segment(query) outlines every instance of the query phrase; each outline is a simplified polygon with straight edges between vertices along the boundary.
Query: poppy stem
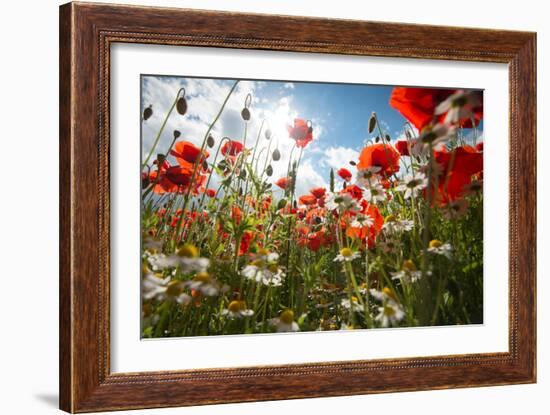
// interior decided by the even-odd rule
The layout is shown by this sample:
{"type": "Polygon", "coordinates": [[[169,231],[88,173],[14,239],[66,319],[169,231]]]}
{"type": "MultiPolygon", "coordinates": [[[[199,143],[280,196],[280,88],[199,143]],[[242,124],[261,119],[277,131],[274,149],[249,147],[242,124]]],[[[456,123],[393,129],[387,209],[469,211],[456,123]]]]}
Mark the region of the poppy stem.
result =
{"type": "MultiPolygon", "coordinates": [[[[223,112],[228,101],[230,97],[236,88],[240,80],[236,80],[222,104],[215,118],[209,126],[204,136],[199,155],[200,155],[197,159],[194,164],[194,168],[191,177],[188,188],[185,195],[182,208],[182,212],[185,212],[189,200],[189,196],[194,183],[196,173],[199,165],[202,164],[202,157],[206,143],[206,142],[211,131],[223,112]]],[[[181,217],[179,222],[178,220],[177,230],[181,224],[181,217]]]]}
{"type": "Polygon", "coordinates": [[[165,118],[158,132],[152,147],[148,155],[143,162],[141,167],[142,169],[146,166],[149,161],[149,160],[157,146],[163,131],[172,112],[176,105],[179,98],[180,94],[184,89],[185,88],[180,88],[177,93],[173,103],[165,117],[165,118]]]}

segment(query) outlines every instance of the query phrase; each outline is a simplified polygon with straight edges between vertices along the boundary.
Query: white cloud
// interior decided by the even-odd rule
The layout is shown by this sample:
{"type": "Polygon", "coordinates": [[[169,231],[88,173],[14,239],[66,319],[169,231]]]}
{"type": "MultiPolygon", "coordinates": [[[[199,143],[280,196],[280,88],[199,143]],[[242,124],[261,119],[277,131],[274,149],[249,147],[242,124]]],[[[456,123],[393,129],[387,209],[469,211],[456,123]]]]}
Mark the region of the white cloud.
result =
{"type": "Polygon", "coordinates": [[[294,83],[290,82],[288,82],[284,84],[284,88],[289,89],[294,89],[295,87],[294,83]]]}
{"type": "MultiPolygon", "coordinates": [[[[278,162],[269,161],[273,169],[273,174],[269,180],[273,183],[280,178],[287,176],[290,159],[297,160],[301,150],[297,148],[292,151],[295,141],[288,137],[287,125],[292,125],[295,118],[308,118],[294,108],[292,94],[274,97],[261,92],[264,84],[252,81],[241,81],[229,99],[223,112],[211,133],[218,144],[224,135],[236,140],[243,141],[245,124],[240,115],[248,93],[252,94],[252,102],[250,106],[251,119],[247,124],[246,148],[256,148],[256,158],[260,157],[257,170],[262,170],[267,156],[271,159],[272,152],[277,148],[282,156],[278,162]],[[266,139],[264,133],[268,127],[272,132],[271,140],[266,139]],[[260,135],[261,122],[265,119],[264,127],[260,135]]],[[[169,118],[155,153],[166,152],[173,138],[173,130],[178,129],[181,133],[181,140],[188,140],[200,146],[209,127],[222,105],[230,90],[232,83],[219,80],[163,77],[148,77],[144,83],[142,94],[144,107],[153,104],[154,115],[143,124],[143,151],[144,157],[149,151],[167,112],[172,104],[177,92],[181,87],[185,87],[188,104],[188,113],[183,117],[174,110],[169,118]]],[[[296,186],[297,195],[307,193],[312,187],[327,186],[328,171],[327,166],[315,161],[318,156],[324,153],[318,141],[326,132],[322,119],[312,119],[314,131],[314,141],[304,149],[296,186]]],[[[209,161],[213,162],[217,147],[209,149],[210,155],[209,161]]],[[[219,182],[219,178],[213,177],[210,187],[214,187],[219,182]]],[[[170,157],[171,163],[176,161],[170,157]]]]}
{"type": "Polygon", "coordinates": [[[330,147],[326,149],[323,153],[322,163],[329,168],[333,168],[335,172],[339,169],[343,167],[347,169],[355,176],[357,171],[356,167],[351,165],[349,162],[352,161],[358,162],[359,152],[351,148],[339,146],[340,147],[330,147]]]}

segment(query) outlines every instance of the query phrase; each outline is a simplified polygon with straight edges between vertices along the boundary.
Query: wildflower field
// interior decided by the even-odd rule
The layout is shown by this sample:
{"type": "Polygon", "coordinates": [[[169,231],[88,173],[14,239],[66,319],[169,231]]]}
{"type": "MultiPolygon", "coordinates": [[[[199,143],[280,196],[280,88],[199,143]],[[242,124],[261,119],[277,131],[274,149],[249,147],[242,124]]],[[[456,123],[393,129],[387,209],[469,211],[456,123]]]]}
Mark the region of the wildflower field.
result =
{"type": "MultiPolygon", "coordinates": [[[[248,86],[247,82],[235,80],[196,84],[210,87],[208,96],[187,78],[170,79],[177,89],[161,88],[159,79],[147,85],[164,99],[161,104],[142,94],[141,230],[142,234],[142,337],[147,338],[471,324],[483,323],[483,91],[386,86],[384,98],[351,122],[344,123],[349,134],[331,134],[326,125],[340,125],[339,115],[347,111],[344,105],[324,115],[323,122],[304,105],[293,111],[291,102],[273,94],[273,103],[285,104],[286,112],[263,110],[271,105],[270,95],[248,86]],[[395,120],[390,126],[376,109],[381,108],[395,120]],[[224,131],[231,112],[232,132],[224,131]]],[[[280,91],[307,91],[315,104],[334,92],[344,102],[361,102],[335,84],[307,85],[280,83],[280,91]]]]}

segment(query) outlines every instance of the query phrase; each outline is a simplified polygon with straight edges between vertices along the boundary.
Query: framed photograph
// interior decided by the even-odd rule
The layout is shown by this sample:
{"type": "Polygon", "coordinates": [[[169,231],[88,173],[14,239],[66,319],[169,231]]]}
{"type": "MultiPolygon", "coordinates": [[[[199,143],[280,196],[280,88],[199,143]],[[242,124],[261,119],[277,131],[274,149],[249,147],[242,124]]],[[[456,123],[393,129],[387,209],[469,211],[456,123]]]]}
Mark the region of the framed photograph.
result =
{"type": "Polygon", "coordinates": [[[69,413],[526,383],[536,382],[535,262],[536,258],[536,37],[535,33],[115,5],[70,3],[60,7],[60,407],[69,413]]]}

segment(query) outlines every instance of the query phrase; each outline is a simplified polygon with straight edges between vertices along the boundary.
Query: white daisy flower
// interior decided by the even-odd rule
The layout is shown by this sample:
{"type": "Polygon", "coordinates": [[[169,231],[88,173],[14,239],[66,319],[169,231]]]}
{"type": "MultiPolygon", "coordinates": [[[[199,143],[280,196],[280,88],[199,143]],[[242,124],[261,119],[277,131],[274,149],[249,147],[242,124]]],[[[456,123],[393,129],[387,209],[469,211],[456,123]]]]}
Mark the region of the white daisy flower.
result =
{"type": "Polygon", "coordinates": [[[142,295],[143,299],[148,300],[153,299],[161,301],[167,299],[173,300],[181,304],[188,304],[192,298],[183,292],[184,287],[181,281],[175,280],[171,280],[170,277],[163,278],[159,277],[152,273],[147,273],[142,281],[142,295]]]}
{"type": "Polygon", "coordinates": [[[197,273],[193,279],[183,283],[186,288],[200,292],[203,296],[210,297],[218,295],[220,292],[227,292],[228,286],[224,285],[220,286],[220,285],[208,272],[203,271],[198,273],[197,273]]]}
{"type": "Polygon", "coordinates": [[[147,259],[152,270],[155,271],[163,270],[167,268],[175,268],[179,266],[181,269],[182,273],[204,272],[208,268],[210,261],[206,258],[202,258],[198,256],[198,250],[194,245],[187,244],[180,248],[177,253],[168,255],[164,254],[157,254],[149,255],[147,259]]]}
{"type": "Polygon", "coordinates": [[[396,298],[394,294],[390,288],[386,287],[384,287],[381,291],[374,289],[371,288],[369,291],[370,295],[380,302],[388,301],[391,300],[396,301],[396,298]]]}
{"type": "Polygon", "coordinates": [[[449,259],[451,259],[452,255],[452,246],[448,243],[442,243],[441,241],[437,240],[433,240],[429,242],[429,246],[427,250],[429,252],[435,254],[444,256],[449,259]]]}
{"type": "Polygon", "coordinates": [[[364,193],[364,197],[367,201],[371,203],[384,202],[386,199],[386,193],[384,188],[378,181],[365,189],[364,193]]]}
{"type": "Polygon", "coordinates": [[[168,256],[164,254],[153,254],[148,256],[147,260],[148,260],[149,265],[153,271],[161,271],[167,268],[173,268],[178,267],[180,258],[176,255],[170,255],[168,256]]]}
{"type": "Polygon", "coordinates": [[[393,215],[388,215],[385,219],[382,229],[388,234],[393,234],[411,231],[414,226],[414,222],[410,220],[399,220],[393,215]]]}
{"type": "Polygon", "coordinates": [[[382,303],[382,307],[378,307],[378,314],[375,316],[375,320],[383,327],[388,327],[396,324],[404,318],[405,314],[402,305],[398,301],[393,291],[390,288],[386,287],[381,291],[371,289],[370,292],[374,298],[382,303]]]}
{"type": "Polygon", "coordinates": [[[436,115],[440,115],[446,113],[444,123],[449,124],[456,124],[463,120],[467,119],[470,120],[474,115],[473,110],[481,105],[481,97],[479,93],[472,91],[459,90],[450,96],[436,107],[435,112],[436,115]]]}
{"type": "Polygon", "coordinates": [[[357,212],[361,210],[357,202],[350,194],[346,193],[329,193],[327,196],[325,205],[327,209],[332,210],[346,211],[357,212]]]}
{"type": "Polygon", "coordinates": [[[412,150],[415,155],[423,155],[427,152],[430,142],[433,149],[438,149],[452,137],[455,135],[456,131],[455,127],[439,123],[431,127],[426,127],[421,133],[416,144],[414,144],[412,150]]]}
{"type": "Polygon", "coordinates": [[[235,300],[230,302],[227,308],[222,310],[221,313],[224,317],[225,316],[230,319],[238,319],[254,315],[254,311],[252,309],[248,309],[246,305],[245,301],[235,300]]]}
{"type": "Polygon", "coordinates": [[[341,300],[341,306],[346,309],[355,312],[362,312],[363,308],[356,297],[352,297],[351,300],[349,298],[345,298],[341,300]]]}
{"type": "Polygon", "coordinates": [[[270,320],[270,324],[274,326],[277,332],[296,332],[300,330],[299,325],[294,320],[294,313],[291,309],[287,309],[281,312],[279,318],[274,318],[270,320]]]}
{"type": "Polygon", "coordinates": [[[366,169],[358,170],[356,177],[356,183],[358,186],[367,187],[379,181],[378,174],[382,168],[378,166],[372,166],[366,169]]]}
{"type": "Polygon", "coordinates": [[[350,226],[357,228],[364,227],[368,227],[373,226],[374,222],[373,218],[370,215],[366,214],[362,214],[360,213],[355,216],[353,220],[350,224],[350,226]]]}
{"type": "Polygon", "coordinates": [[[358,252],[353,252],[350,248],[346,247],[340,250],[339,254],[335,257],[334,262],[349,262],[361,256],[358,252]]]}
{"type": "Polygon", "coordinates": [[[394,189],[398,191],[404,192],[404,198],[408,200],[411,196],[415,196],[419,191],[427,187],[428,183],[427,178],[425,174],[420,172],[416,172],[415,174],[408,174],[404,177],[402,182],[394,189]]]}
{"type": "Polygon", "coordinates": [[[392,279],[397,280],[397,279],[408,283],[413,283],[419,280],[422,276],[422,272],[417,270],[416,266],[412,260],[404,260],[401,271],[395,272],[391,272],[392,279]]]}
{"type": "Polygon", "coordinates": [[[278,264],[279,255],[276,253],[270,253],[265,251],[257,255],[252,263],[246,266],[241,270],[241,274],[246,278],[270,286],[280,286],[285,275],[285,274],[278,264]]]}
{"type": "Polygon", "coordinates": [[[378,307],[378,313],[375,317],[375,321],[379,322],[382,327],[386,327],[393,326],[397,324],[405,317],[405,313],[401,305],[392,301],[390,301],[381,307],[378,307]]]}

